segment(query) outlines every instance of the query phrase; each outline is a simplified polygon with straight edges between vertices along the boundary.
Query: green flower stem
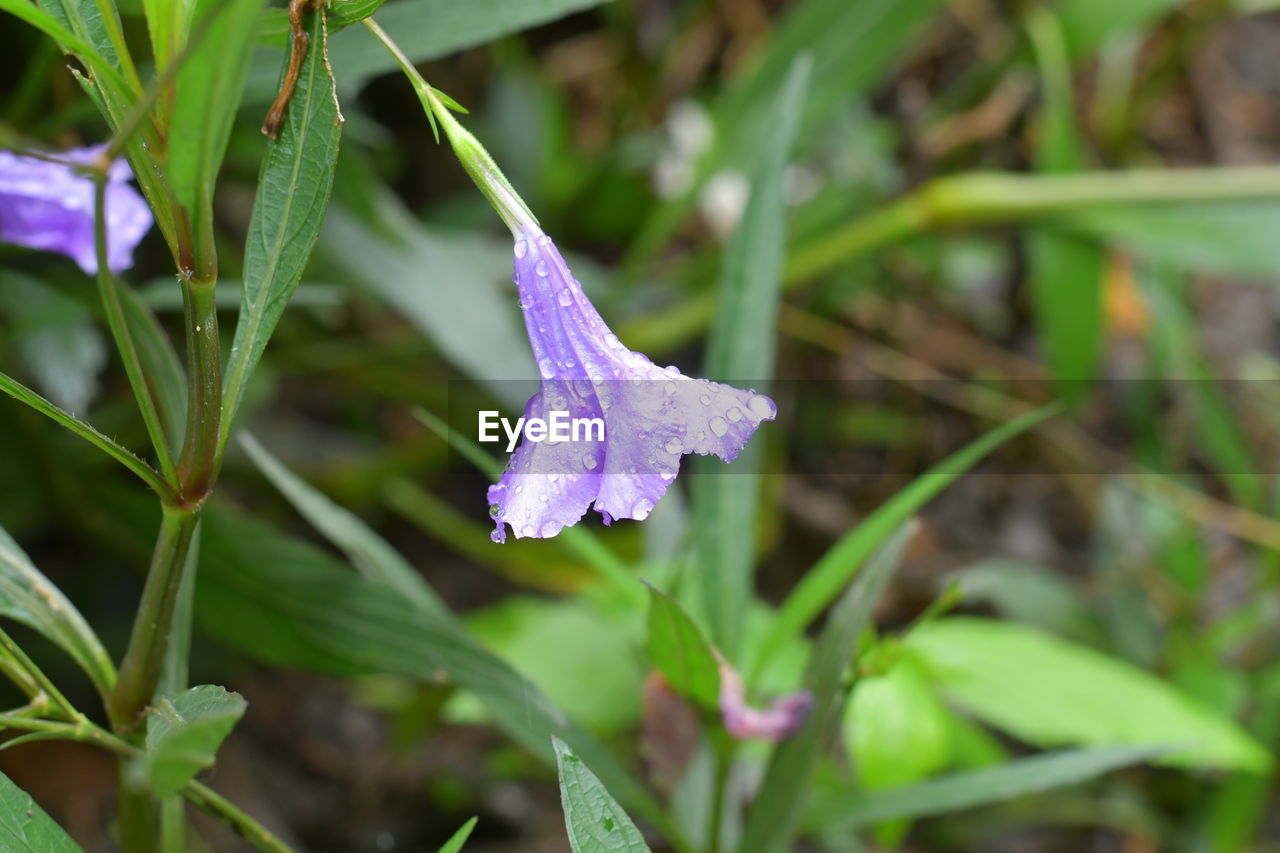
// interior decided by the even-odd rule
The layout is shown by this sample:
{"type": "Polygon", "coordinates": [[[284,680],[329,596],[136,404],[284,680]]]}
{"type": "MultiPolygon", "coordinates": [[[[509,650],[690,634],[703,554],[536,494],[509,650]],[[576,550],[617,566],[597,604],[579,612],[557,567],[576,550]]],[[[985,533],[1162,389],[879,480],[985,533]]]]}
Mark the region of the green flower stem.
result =
{"type": "Polygon", "coordinates": [[[153,393],[125,318],[117,282],[108,265],[106,225],[106,195],[107,173],[110,160],[99,163],[94,177],[95,187],[95,246],[98,266],[97,277],[98,288],[108,326],[123,361],[126,373],[156,455],[161,473],[167,482],[176,488],[178,484],[177,473],[153,393]]]}
{"type": "MultiPolygon", "coordinates": [[[[793,250],[783,273],[784,288],[792,289],[856,259],[916,235],[939,229],[1050,221],[1088,207],[1263,200],[1280,200],[1280,167],[1229,167],[1219,168],[1077,173],[1066,175],[1031,175],[1011,173],[979,172],[938,178],[896,201],[793,250]]],[[[645,351],[675,348],[687,342],[705,330],[715,310],[713,296],[706,292],[671,309],[636,322],[618,332],[630,345],[645,351]]]]}
{"type": "Polygon", "coordinates": [[[189,371],[189,396],[187,431],[178,466],[179,490],[185,505],[198,508],[208,496],[212,488],[219,462],[219,435],[222,407],[222,389],[221,346],[219,337],[215,295],[215,281],[184,275],[181,279],[189,371]]]}
{"type": "Polygon", "coordinates": [[[175,607],[191,542],[198,520],[198,508],[164,506],[160,529],[128,647],[120,669],[116,686],[108,700],[108,715],[114,730],[123,735],[136,731],[142,713],[152,700],[161,674],[175,607]]]}

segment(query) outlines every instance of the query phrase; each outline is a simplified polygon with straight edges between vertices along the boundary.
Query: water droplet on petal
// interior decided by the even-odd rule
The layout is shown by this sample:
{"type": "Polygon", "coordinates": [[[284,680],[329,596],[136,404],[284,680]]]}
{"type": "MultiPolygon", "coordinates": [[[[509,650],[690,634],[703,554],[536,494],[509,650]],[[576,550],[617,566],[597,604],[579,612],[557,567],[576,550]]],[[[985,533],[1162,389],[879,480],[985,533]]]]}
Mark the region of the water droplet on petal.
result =
{"type": "Polygon", "coordinates": [[[700,397],[701,404],[705,406],[710,405],[711,401],[711,396],[705,394],[700,397]]]}
{"type": "Polygon", "coordinates": [[[664,481],[669,482],[674,479],[676,475],[674,471],[659,469],[658,473],[664,481]]]}
{"type": "Polygon", "coordinates": [[[532,525],[525,525],[521,531],[522,536],[527,537],[535,537],[536,532],[532,525]]]}
{"type": "Polygon", "coordinates": [[[682,442],[676,438],[671,438],[665,443],[664,448],[668,453],[675,454],[680,453],[683,449],[682,442]]]}
{"type": "Polygon", "coordinates": [[[672,382],[668,382],[664,384],[664,389],[667,394],[670,395],[675,393],[677,389],[676,383],[672,382]]]}
{"type": "Polygon", "coordinates": [[[594,455],[592,454],[585,454],[582,458],[582,463],[585,469],[592,470],[596,468],[598,463],[594,455]]]}
{"type": "Polygon", "coordinates": [[[547,503],[549,500],[549,496],[544,493],[539,495],[539,501],[542,503],[547,503]]]}
{"type": "Polygon", "coordinates": [[[679,377],[681,375],[679,370],[675,365],[670,365],[664,368],[664,372],[669,376],[673,378],[679,377]]]}
{"type": "Polygon", "coordinates": [[[557,300],[560,306],[565,307],[569,307],[573,301],[572,296],[568,290],[562,290],[559,294],[557,300]]]}
{"type": "Polygon", "coordinates": [[[549,482],[554,483],[559,479],[560,475],[556,473],[552,473],[548,475],[549,482]]]}
{"type": "Polygon", "coordinates": [[[501,508],[499,504],[495,503],[489,506],[489,512],[490,516],[495,518],[501,513],[501,508]]]}
{"type": "Polygon", "coordinates": [[[776,416],[776,406],[769,398],[761,396],[756,396],[751,399],[748,407],[753,416],[758,420],[770,418],[776,416]]]}
{"type": "Polygon", "coordinates": [[[696,440],[700,442],[706,439],[706,434],[704,430],[699,430],[696,434],[696,440]]]}
{"type": "Polygon", "coordinates": [[[550,379],[555,377],[556,373],[554,364],[550,358],[545,358],[539,361],[539,369],[543,378],[550,379]]]}
{"type": "Polygon", "coordinates": [[[524,488],[522,484],[519,484],[514,487],[514,491],[516,494],[520,494],[524,488]]]}
{"type": "Polygon", "coordinates": [[[524,258],[528,251],[528,244],[526,240],[521,239],[516,242],[514,248],[516,258],[524,258]]]}
{"type": "Polygon", "coordinates": [[[636,521],[644,520],[649,515],[655,505],[649,500],[645,498],[638,499],[632,508],[632,516],[636,521]]]}
{"type": "Polygon", "coordinates": [[[548,268],[546,262],[540,259],[535,263],[535,273],[541,277],[545,277],[548,273],[548,268]]]}
{"type": "Polygon", "coordinates": [[[557,521],[551,520],[543,524],[540,535],[544,538],[550,538],[556,536],[562,530],[563,525],[557,521]]]}
{"type": "Polygon", "coordinates": [[[717,416],[709,420],[708,425],[712,432],[717,436],[724,436],[728,430],[728,424],[724,418],[717,416]]]}
{"type": "Polygon", "coordinates": [[[737,422],[742,420],[743,414],[739,408],[735,407],[732,407],[726,411],[725,415],[730,422],[737,422]]]}

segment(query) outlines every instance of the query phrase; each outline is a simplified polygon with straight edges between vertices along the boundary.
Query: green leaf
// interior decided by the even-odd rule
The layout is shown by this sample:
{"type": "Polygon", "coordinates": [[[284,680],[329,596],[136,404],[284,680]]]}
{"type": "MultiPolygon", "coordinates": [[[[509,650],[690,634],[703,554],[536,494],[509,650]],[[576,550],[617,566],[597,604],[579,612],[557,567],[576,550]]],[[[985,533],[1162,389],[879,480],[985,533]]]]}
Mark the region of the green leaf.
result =
{"type": "Polygon", "coordinates": [[[70,601],[32,563],[27,555],[4,528],[0,526],[0,615],[14,620],[34,629],[68,653],[91,679],[101,694],[106,695],[114,686],[116,674],[112,661],[96,635],[70,601]]]}
{"type": "MultiPolygon", "coordinates": [[[[185,429],[188,400],[186,374],[171,341],[151,309],[136,291],[117,279],[116,286],[126,323],[157,408],[162,428],[168,441],[171,452],[176,456],[180,451],[185,429]]],[[[178,287],[170,280],[168,286],[178,287]]]]}
{"type": "Polygon", "coordinates": [[[312,14],[308,25],[312,48],[307,53],[278,139],[267,144],[246,244],[241,309],[226,374],[220,444],[225,445],[246,385],[301,276],[321,228],[331,191],[342,126],[332,80],[324,58],[323,16],[312,14]]]}
{"type": "Polygon", "coordinates": [[[629,816],[613,798],[600,780],[574,752],[560,738],[552,738],[559,773],[561,797],[568,837],[573,853],[649,853],[650,849],[629,816]]]}
{"type": "Polygon", "coordinates": [[[649,657],[671,687],[679,694],[697,703],[705,709],[714,711],[718,706],[720,687],[719,667],[711,648],[695,623],[674,600],[650,584],[647,635],[649,657]]]}
{"type": "Polygon", "coordinates": [[[991,725],[1035,746],[1092,745],[1174,745],[1180,748],[1164,757],[1162,763],[1190,766],[1203,766],[1263,772],[1271,765],[1268,753],[1233,721],[1217,715],[1149,673],[1120,660],[1024,626],[974,618],[954,617],[919,626],[904,641],[927,665],[931,677],[954,703],[991,725]]]}
{"type": "Polygon", "coordinates": [[[31,797],[4,774],[0,772],[0,848],[11,853],[26,851],[33,853],[83,853],[62,828],[47,815],[31,797]]]}
{"type": "Polygon", "coordinates": [[[344,552],[355,567],[372,580],[402,594],[416,606],[440,615],[447,613],[447,608],[419,572],[357,516],[334,502],[288,469],[249,434],[244,434],[239,441],[259,469],[313,527],[344,552]]]}
{"type": "Polygon", "coordinates": [[[861,788],[872,790],[897,787],[927,778],[948,765],[952,755],[952,717],[936,696],[927,680],[910,659],[900,659],[887,672],[862,678],[855,686],[843,717],[844,740],[861,788]]]}
{"type": "Polygon", "coordinates": [[[462,849],[475,827],[478,821],[478,817],[472,817],[439,849],[438,853],[459,853],[462,849]]]}
{"type": "Polygon", "coordinates": [[[1064,576],[1036,565],[1005,559],[983,560],[966,568],[954,575],[965,603],[988,605],[1004,618],[1030,624],[1087,644],[1099,646],[1104,644],[1102,628],[1096,613],[1074,584],[1064,576]]]}
{"type": "MultiPolygon", "coordinates": [[[[1103,350],[1103,316],[1102,293],[1105,260],[1104,249],[1094,241],[1047,226],[1030,230],[1028,240],[1032,303],[1051,375],[1064,382],[1060,391],[1067,400],[1076,400],[1087,388],[1081,381],[1094,378],[1103,350]]],[[[1046,9],[1040,6],[1029,15],[1027,25],[1040,73],[1044,105],[1036,158],[1037,171],[1051,173],[1077,172],[1086,165],[1076,121],[1071,69],[1058,20],[1046,9]]]]}
{"type": "MultiPolygon", "coordinates": [[[[812,62],[806,55],[794,60],[775,101],[766,110],[774,117],[751,175],[753,189],[740,224],[727,251],[718,299],[720,310],[714,322],[708,346],[706,373],[715,380],[754,382],[763,393],[773,373],[782,263],[786,240],[785,171],[803,106],[812,62]]],[[[731,660],[737,657],[755,561],[755,519],[759,497],[763,437],[758,437],[735,459],[733,473],[726,473],[718,459],[692,459],[695,477],[693,487],[698,570],[712,639],[731,660]]]]}
{"type": "Polygon", "coordinates": [[[1184,3],[1184,0],[1126,0],[1122,2],[1107,0],[1059,0],[1053,8],[1060,19],[1065,39],[1072,57],[1078,60],[1086,58],[1111,38],[1136,33],[1184,3]]]}
{"type": "MultiPolygon", "coordinates": [[[[371,16],[382,6],[385,0],[342,0],[342,2],[330,3],[326,11],[326,20],[329,33],[331,34],[371,16]]],[[[259,40],[265,43],[286,47],[289,38],[290,28],[287,9],[279,8],[267,9],[263,16],[258,35],[259,40]]]]}
{"type": "Polygon", "coordinates": [[[588,758],[617,797],[658,826],[670,826],[657,802],[606,749],[573,723],[537,687],[474,640],[453,618],[440,616],[413,606],[399,593],[354,574],[327,553],[305,543],[284,536],[263,523],[210,506],[203,515],[201,568],[196,614],[206,631],[229,645],[268,663],[344,675],[394,673],[437,683],[442,675],[475,694],[512,738],[545,759],[551,760],[550,737],[555,733],[588,758]]]}
{"type": "MultiPolygon", "coordinates": [[[[637,721],[640,708],[635,698],[641,694],[645,674],[635,652],[640,632],[638,610],[609,614],[583,598],[569,600],[527,596],[509,596],[491,605],[465,613],[464,621],[469,631],[494,653],[546,693],[549,700],[590,731],[603,735],[626,733],[637,721]]],[[[487,715],[474,713],[475,697],[468,694],[452,698],[447,709],[451,716],[470,723],[487,715]]]]}
{"type": "Polygon", "coordinates": [[[335,204],[324,227],[323,256],[393,308],[439,348],[441,354],[471,379],[494,380],[492,387],[505,403],[522,407],[530,389],[510,380],[537,376],[526,335],[513,306],[511,279],[513,257],[510,239],[497,242],[477,235],[437,233],[426,228],[389,192],[378,192],[373,202],[381,228],[376,229],[358,220],[351,212],[335,204]],[[478,339],[487,342],[483,348],[475,345],[478,339]]]}
{"type": "Polygon", "coordinates": [[[1146,261],[1162,263],[1193,272],[1273,280],[1280,279],[1280,255],[1273,237],[1280,226],[1280,203],[1271,200],[1211,201],[1197,203],[1176,203],[1144,205],[1098,205],[1080,208],[1061,217],[1064,226],[1124,248],[1146,261]]]}
{"type": "Polygon", "coordinates": [[[814,768],[828,749],[840,721],[846,698],[845,672],[855,658],[861,637],[870,623],[873,608],[896,566],[916,525],[900,525],[868,562],[866,567],[833,608],[826,626],[817,641],[804,683],[813,696],[813,710],[800,730],[781,744],[773,754],[763,782],[748,815],[740,853],[782,853],[790,848],[798,831],[814,768]]]}
{"type": "Polygon", "coordinates": [[[266,0],[195,0],[188,14],[196,31],[209,27],[193,50],[185,56],[175,82],[167,155],[167,177],[177,201],[189,212],[197,271],[216,270],[216,248],[213,243],[213,195],[234,119],[242,94],[258,19],[266,0]]]}
{"type": "Polygon", "coordinates": [[[834,599],[872,551],[930,500],[966,471],[1003,443],[1056,413],[1059,408],[1051,405],[1030,412],[1004,424],[965,447],[921,475],[846,534],[814,564],[784,602],[769,633],[763,641],[751,671],[757,673],[762,670],[772,654],[803,632],[804,628],[834,599]]]}
{"type": "Polygon", "coordinates": [[[915,785],[871,793],[843,792],[816,800],[811,811],[811,821],[827,830],[842,827],[855,828],[893,819],[918,818],[958,811],[1083,782],[1117,769],[1154,758],[1163,752],[1159,747],[1122,747],[1065,751],[1019,759],[994,767],[950,774],[915,785]]]}
{"type": "Polygon", "coordinates": [[[0,391],[39,412],[87,441],[129,469],[161,495],[169,494],[171,489],[158,473],[132,452],[106,436],[87,423],[70,414],[7,375],[0,373],[0,391]]]}
{"type": "Polygon", "coordinates": [[[213,685],[201,685],[187,690],[171,698],[161,698],[149,711],[144,755],[140,756],[134,772],[142,777],[157,796],[163,797],[175,794],[200,771],[212,765],[217,750],[245,712],[246,703],[242,696],[213,685]]]}

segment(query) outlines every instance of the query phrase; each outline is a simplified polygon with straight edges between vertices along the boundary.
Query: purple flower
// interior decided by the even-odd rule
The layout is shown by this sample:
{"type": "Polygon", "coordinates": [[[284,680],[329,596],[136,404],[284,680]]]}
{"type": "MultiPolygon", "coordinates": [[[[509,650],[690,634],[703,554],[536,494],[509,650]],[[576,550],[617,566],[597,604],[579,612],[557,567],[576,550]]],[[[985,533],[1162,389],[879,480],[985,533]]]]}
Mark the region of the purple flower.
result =
{"type": "MultiPolygon", "coordinates": [[[[576,522],[594,505],[606,524],[617,518],[645,519],[676,476],[683,453],[712,454],[732,461],[763,420],[773,420],[777,409],[769,397],[708,380],[688,378],[674,366],[659,368],[642,354],[627,349],[603,322],[551,241],[531,219],[517,214],[511,223],[515,234],[515,277],[524,318],[541,377],[540,389],[526,404],[524,418],[548,420],[555,411],[584,426],[571,440],[532,440],[531,432],[514,452],[500,481],[488,490],[489,511],[497,524],[492,539],[503,543],[509,524],[517,537],[551,537],[576,522]],[[599,421],[603,433],[586,426],[599,421]]],[[[512,202],[506,209],[521,210],[512,202]]]]}
{"type": "MultiPolygon", "coordinates": [[[[97,272],[94,232],[95,212],[95,189],[93,180],[72,165],[90,165],[106,146],[96,146],[62,152],[51,159],[39,159],[0,150],[0,241],[63,254],[71,258],[89,275],[97,272]]],[[[152,215],[144,200],[129,183],[132,173],[124,160],[116,160],[110,167],[106,192],[106,227],[108,264],[112,271],[119,272],[131,267],[133,250],[153,224],[152,215]]]]}
{"type": "Polygon", "coordinates": [[[719,702],[722,717],[727,730],[734,738],[749,738],[779,741],[795,733],[805,721],[813,705],[812,694],[804,690],[781,697],[765,710],[753,708],[747,705],[744,686],[740,675],[722,659],[719,666],[721,684],[719,702]]]}

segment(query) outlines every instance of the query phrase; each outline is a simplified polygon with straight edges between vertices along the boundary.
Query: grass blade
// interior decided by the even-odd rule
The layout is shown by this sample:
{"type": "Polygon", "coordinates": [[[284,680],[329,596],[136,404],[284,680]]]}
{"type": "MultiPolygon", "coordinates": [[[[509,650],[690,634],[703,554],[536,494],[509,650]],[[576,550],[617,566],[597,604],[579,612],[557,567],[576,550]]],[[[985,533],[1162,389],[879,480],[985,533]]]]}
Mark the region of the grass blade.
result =
{"type": "Polygon", "coordinates": [[[771,759],[764,780],[749,812],[739,853],[781,853],[789,849],[799,828],[812,771],[839,725],[847,692],[843,675],[857,652],[859,641],[870,620],[874,605],[900,559],[903,550],[914,529],[913,523],[898,526],[837,604],[815,647],[805,682],[814,697],[813,710],[800,731],[779,746],[771,759]]]}
{"type": "MultiPolygon", "coordinates": [[[[720,310],[714,324],[708,346],[706,374],[716,380],[753,382],[761,392],[773,373],[782,263],[786,241],[785,170],[803,108],[812,61],[806,54],[794,60],[770,113],[775,117],[752,175],[753,190],[742,220],[727,251],[719,293],[720,310]]],[[[694,458],[694,499],[697,563],[712,641],[730,658],[736,657],[747,603],[751,595],[755,552],[754,528],[760,489],[761,438],[757,438],[735,460],[733,474],[726,474],[719,460],[694,458]]]]}

